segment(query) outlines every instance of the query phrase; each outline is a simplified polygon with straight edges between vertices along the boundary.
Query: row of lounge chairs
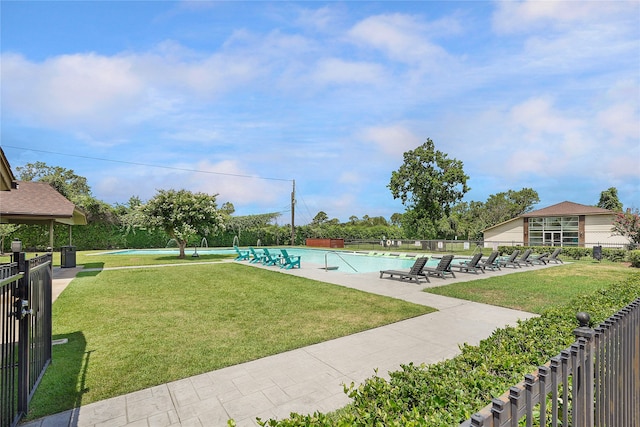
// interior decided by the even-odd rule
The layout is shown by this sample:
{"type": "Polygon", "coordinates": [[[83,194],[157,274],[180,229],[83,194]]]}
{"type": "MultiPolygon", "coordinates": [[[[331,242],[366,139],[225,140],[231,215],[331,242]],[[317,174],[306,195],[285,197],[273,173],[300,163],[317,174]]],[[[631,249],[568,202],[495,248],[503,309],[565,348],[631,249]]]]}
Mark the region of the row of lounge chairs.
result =
{"type": "Polygon", "coordinates": [[[548,252],[536,255],[532,255],[532,250],[528,249],[522,252],[516,248],[509,257],[497,260],[500,267],[507,267],[520,268],[524,266],[543,265],[553,262],[554,263],[563,263],[563,261],[558,257],[561,252],[562,248],[556,248],[553,253],[549,254],[548,252]]]}
{"type": "Polygon", "coordinates": [[[444,255],[441,259],[436,267],[427,267],[426,264],[428,260],[428,257],[424,257],[418,258],[412,267],[408,272],[399,270],[380,270],[380,279],[386,274],[390,277],[397,277],[402,280],[404,279],[415,280],[418,284],[422,278],[423,279],[430,283],[429,277],[438,277],[445,278],[449,275],[455,278],[455,274],[450,268],[454,255],[444,255]]]}
{"type": "Polygon", "coordinates": [[[494,271],[506,267],[520,268],[524,266],[543,265],[547,264],[551,262],[558,263],[564,263],[558,257],[562,248],[557,248],[552,254],[544,253],[532,256],[532,250],[528,249],[523,252],[517,249],[508,257],[499,257],[498,251],[494,251],[483,261],[481,252],[476,254],[469,260],[458,263],[453,263],[454,255],[446,255],[442,257],[436,267],[426,267],[428,257],[419,257],[409,271],[395,270],[380,270],[380,279],[386,275],[390,278],[398,278],[402,280],[415,280],[418,284],[422,278],[429,282],[429,277],[439,277],[444,279],[449,276],[456,278],[454,268],[460,272],[479,274],[480,272],[484,273],[488,269],[494,271]]]}
{"type": "Polygon", "coordinates": [[[273,254],[266,248],[260,249],[261,253],[257,250],[251,247],[246,251],[240,249],[234,245],[234,248],[237,254],[235,261],[249,261],[249,263],[260,263],[269,266],[278,266],[281,268],[286,269],[301,268],[301,256],[294,256],[288,254],[287,250],[283,249],[280,250],[281,254],[273,254]]]}

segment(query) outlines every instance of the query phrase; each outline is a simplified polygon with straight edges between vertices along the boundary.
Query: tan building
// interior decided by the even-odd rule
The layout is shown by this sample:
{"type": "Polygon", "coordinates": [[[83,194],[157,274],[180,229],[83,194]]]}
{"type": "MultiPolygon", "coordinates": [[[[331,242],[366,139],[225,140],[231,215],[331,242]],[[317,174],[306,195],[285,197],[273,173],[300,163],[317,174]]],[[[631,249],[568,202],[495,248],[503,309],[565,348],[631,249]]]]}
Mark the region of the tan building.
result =
{"type": "Polygon", "coordinates": [[[630,243],[626,237],[613,234],[611,230],[616,213],[606,209],[566,201],[561,203],[528,213],[489,228],[483,231],[485,246],[495,248],[500,245],[507,246],[519,245],[530,246],[562,246],[589,247],[597,245],[608,247],[622,247],[630,243]]]}

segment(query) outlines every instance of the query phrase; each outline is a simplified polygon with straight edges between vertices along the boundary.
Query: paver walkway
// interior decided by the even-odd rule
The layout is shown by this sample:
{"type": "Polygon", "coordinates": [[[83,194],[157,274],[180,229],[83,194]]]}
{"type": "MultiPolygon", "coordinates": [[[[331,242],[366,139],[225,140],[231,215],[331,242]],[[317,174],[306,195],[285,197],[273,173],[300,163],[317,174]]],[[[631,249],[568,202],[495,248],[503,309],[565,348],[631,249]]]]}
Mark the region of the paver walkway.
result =
{"type": "MultiPolygon", "coordinates": [[[[437,286],[457,281],[480,280],[486,277],[552,267],[540,266],[517,269],[506,269],[481,275],[458,273],[456,279],[431,278],[431,284],[416,284],[380,278],[378,273],[351,274],[326,270],[304,263],[302,269],[288,270],[286,274],[293,274],[434,307],[440,311],[363,332],[177,381],[102,401],[24,424],[29,427],[178,426],[226,426],[228,419],[233,418],[238,426],[256,426],[255,418],[286,418],[292,412],[304,414],[333,411],[350,402],[343,390],[343,384],[360,383],[376,373],[386,378],[388,372],[400,369],[400,365],[408,363],[431,363],[456,356],[462,343],[476,344],[497,329],[534,315],[529,313],[430,294],[422,291],[425,286],[437,286]]],[[[54,294],[59,294],[80,269],[55,269],[54,294]]]]}

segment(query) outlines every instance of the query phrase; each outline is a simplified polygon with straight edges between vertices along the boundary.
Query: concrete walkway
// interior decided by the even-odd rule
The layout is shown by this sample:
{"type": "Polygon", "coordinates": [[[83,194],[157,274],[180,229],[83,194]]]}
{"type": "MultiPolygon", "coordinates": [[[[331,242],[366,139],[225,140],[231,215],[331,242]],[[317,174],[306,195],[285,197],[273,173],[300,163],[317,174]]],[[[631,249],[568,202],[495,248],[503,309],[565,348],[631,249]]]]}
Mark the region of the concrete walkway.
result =
{"type": "MultiPolygon", "coordinates": [[[[479,275],[459,273],[455,279],[431,278],[431,283],[418,285],[391,279],[379,279],[379,273],[350,274],[322,269],[315,265],[303,263],[303,268],[285,272],[292,274],[434,307],[436,312],[352,335],[173,382],[87,405],[22,425],[26,427],[180,426],[226,426],[228,419],[233,418],[238,426],[257,426],[256,419],[285,418],[292,412],[306,414],[331,411],[347,405],[350,400],[343,391],[343,384],[359,384],[376,373],[388,378],[388,372],[400,369],[400,364],[437,362],[459,354],[459,345],[464,343],[475,344],[487,337],[496,329],[533,316],[529,313],[430,294],[421,290],[427,286],[435,286],[550,267],[539,266],[516,269],[511,268],[479,275]]],[[[55,269],[54,274],[54,299],[81,269],[55,269]]],[[[256,268],[274,268],[245,263],[256,268]]]]}

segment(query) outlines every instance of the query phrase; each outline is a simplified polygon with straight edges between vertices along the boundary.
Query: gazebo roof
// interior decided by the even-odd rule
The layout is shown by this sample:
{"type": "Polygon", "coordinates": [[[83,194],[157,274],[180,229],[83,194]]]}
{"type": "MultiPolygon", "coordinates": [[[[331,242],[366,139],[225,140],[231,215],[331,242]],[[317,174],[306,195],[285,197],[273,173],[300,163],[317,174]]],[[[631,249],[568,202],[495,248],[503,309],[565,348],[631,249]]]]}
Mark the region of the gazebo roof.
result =
{"type": "Polygon", "coordinates": [[[86,215],[71,202],[55,190],[52,186],[45,182],[16,181],[17,188],[6,191],[0,191],[0,222],[5,223],[36,224],[46,224],[53,220],[59,223],[70,225],[87,225],[86,215]]]}

